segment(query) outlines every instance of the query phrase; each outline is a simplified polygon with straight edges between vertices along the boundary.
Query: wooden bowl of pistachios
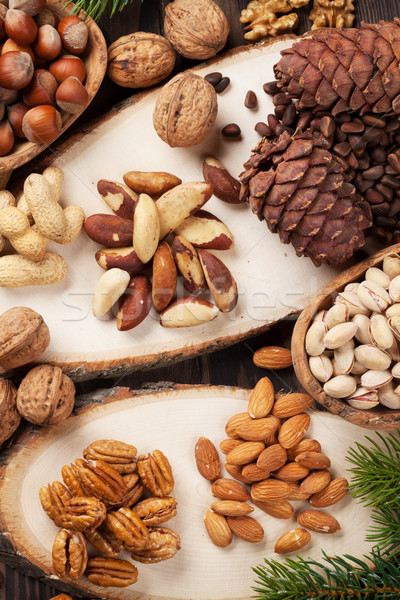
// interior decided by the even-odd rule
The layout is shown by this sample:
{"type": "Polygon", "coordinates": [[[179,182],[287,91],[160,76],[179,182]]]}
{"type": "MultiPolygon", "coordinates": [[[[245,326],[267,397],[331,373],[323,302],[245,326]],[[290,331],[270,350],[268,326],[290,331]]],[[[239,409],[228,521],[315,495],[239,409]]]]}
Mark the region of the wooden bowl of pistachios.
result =
{"type": "Polygon", "coordinates": [[[340,274],[317,295],[300,315],[294,328],[292,339],[292,357],[297,378],[308,393],[327,410],[359,426],[376,430],[400,429],[400,244],[396,244],[377,253],[340,274]]]}

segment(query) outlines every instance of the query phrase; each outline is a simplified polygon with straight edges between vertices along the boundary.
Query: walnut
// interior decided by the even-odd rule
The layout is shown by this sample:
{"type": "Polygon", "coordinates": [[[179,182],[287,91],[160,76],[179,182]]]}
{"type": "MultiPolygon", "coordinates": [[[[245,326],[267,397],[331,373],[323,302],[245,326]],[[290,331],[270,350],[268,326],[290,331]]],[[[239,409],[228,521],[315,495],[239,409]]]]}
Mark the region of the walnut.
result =
{"type": "Polygon", "coordinates": [[[164,31],[165,35],[177,51],[183,56],[193,59],[203,60],[214,56],[224,47],[230,30],[228,21],[222,10],[211,0],[175,0],[166,5],[165,12],[164,31]]]}
{"type": "Polygon", "coordinates": [[[298,26],[298,17],[296,13],[290,11],[294,8],[299,8],[306,5],[311,0],[251,0],[246,9],[242,10],[240,20],[241,23],[249,23],[245,28],[246,32],[244,38],[250,41],[255,41],[262,38],[279,36],[285,33],[289,33],[298,26]],[[280,17],[276,16],[281,13],[284,14],[280,17]]]}
{"type": "Polygon", "coordinates": [[[48,365],[40,365],[30,370],[21,382],[17,395],[17,405],[18,411],[24,418],[32,423],[41,425],[58,424],[67,418],[72,411],[74,405],[75,395],[75,389],[74,385],[68,376],[64,375],[59,367],[48,365]]]}
{"type": "Polygon", "coordinates": [[[192,73],[181,73],[176,76],[164,86],[156,101],[153,117],[154,128],[161,139],[172,147],[189,147],[201,143],[206,137],[212,128],[217,115],[217,97],[213,86],[201,77],[192,73]]]}
{"type": "Polygon", "coordinates": [[[174,68],[175,60],[175,53],[170,43],[162,36],[152,33],[137,32],[119,38],[108,48],[108,75],[115,83],[123,87],[134,88],[144,88],[157,84],[168,76],[174,68]]]}
{"type": "Polygon", "coordinates": [[[324,27],[334,27],[338,28],[347,27],[352,27],[355,17],[353,0],[314,0],[314,5],[310,13],[309,17],[313,22],[312,30],[324,27]]]}
{"type": "Polygon", "coordinates": [[[12,435],[19,425],[21,418],[17,410],[17,405],[16,401],[17,395],[17,391],[13,384],[8,380],[0,378],[0,445],[12,435]]]}
{"type": "Polygon", "coordinates": [[[0,367],[4,369],[12,369],[26,364],[41,354],[47,347],[50,341],[50,336],[48,328],[42,317],[37,313],[29,308],[23,307],[15,307],[4,312],[0,317],[0,367]]]}

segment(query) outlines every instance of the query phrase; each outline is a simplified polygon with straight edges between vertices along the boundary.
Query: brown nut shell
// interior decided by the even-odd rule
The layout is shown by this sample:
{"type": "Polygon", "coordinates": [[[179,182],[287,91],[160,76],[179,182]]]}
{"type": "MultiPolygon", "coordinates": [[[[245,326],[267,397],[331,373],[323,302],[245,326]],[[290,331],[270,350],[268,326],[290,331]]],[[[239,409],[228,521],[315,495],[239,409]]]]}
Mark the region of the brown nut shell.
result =
{"type": "Polygon", "coordinates": [[[0,432],[0,445],[10,437],[18,427],[21,419],[21,417],[17,410],[17,405],[16,401],[17,395],[17,391],[13,384],[8,380],[0,378],[0,421],[1,425],[0,432]]]}
{"type": "Polygon", "coordinates": [[[163,311],[171,302],[175,292],[177,281],[177,271],[170,247],[167,242],[163,241],[159,245],[154,255],[153,260],[152,298],[155,309],[159,312],[163,311]]]}
{"type": "Polygon", "coordinates": [[[221,312],[231,312],[235,307],[238,301],[238,293],[236,281],[228,268],[221,260],[211,253],[204,249],[198,251],[200,260],[207,283],[215,303],[221,312]]]}
{"type": "Polygon", "coordinates": [[[50,341],[50,335],[49,330],[41,315],[29,308],[23,307],[15,307],[4,312],[0,317],[0,366],[4,369],[12,369],[28,363],[40,355],[47,347],[50,341]]]}
{"type": "Polygon", "coordinates": [[[198,248],[221,250],[229,250],[234,244],[234,239],[232,234],[226,225],[217,217],[208,211],[199,209],[176,228],[175,232],[187,239],[191,243],[198,248]]]}
{"type": "Polygon", "coordinates": [[[104,214],[95,214],[88,217],[85,221],[84,228],[88,236],[94,241],[104,246],[114,248],[133,245],[133,220],[122,218],[116,215],[104,214]]]}
{"type": "Polygon", "coordinates": [[[151,284],[145,275],[138,275],[132,278],[125,292],[120,300],[119,309],[117,316],[117,328],[121,331],[126,331],[132,329],[137,326],[146,318],[150,311],[151,307],[151,284]]]}
{"type": "Polygon", "coordinates": [[[183,285],[190,293],[196,295],[205,290],[206,285],[203,271],[196,251],[192,244],[181,235],[177,235],[174,239],[171,248],[172,254],[178,269],[183,279],[183,285]]]}
{"type": "Polygon", "coordinates": [[[242,203],[239,193],[240,191],[240,182],[233,177],[219,160],[211,156],[207,156],[204,160],[203,165],[203,175],[206,182],[212,185],[215,196],[225,202],[232,204],[242,203]]]}

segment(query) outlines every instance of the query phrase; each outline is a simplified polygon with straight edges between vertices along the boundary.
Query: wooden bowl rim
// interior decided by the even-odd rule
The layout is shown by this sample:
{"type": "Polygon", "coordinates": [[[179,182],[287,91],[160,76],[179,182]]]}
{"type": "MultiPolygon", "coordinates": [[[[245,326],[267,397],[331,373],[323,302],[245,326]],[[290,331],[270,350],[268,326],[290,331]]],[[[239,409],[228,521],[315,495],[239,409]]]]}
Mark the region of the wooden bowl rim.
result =
{"type": "Polygon", "coordinates": [[[393,253],[400,253],[400,242],[382,250],[340,274],[321,290],[301,313],[295,325],[292,336],[291,349],[295,373],[300,383],[315,400],[329,411],[359,426],[375,430],[391,430],[400,428],[400,409],[391,409],[381,406],[379,411],[374,409],[362,410],[351,407],[345,400],[333,398],[325,393],[320,383],[312,374],[309,368],[307,354],[305,350],[305,336],[311,321],[320,308],[322,303],[342,289],[349,283],[357,281],[366,270],[381,263],[386,255],[393,253]]]}

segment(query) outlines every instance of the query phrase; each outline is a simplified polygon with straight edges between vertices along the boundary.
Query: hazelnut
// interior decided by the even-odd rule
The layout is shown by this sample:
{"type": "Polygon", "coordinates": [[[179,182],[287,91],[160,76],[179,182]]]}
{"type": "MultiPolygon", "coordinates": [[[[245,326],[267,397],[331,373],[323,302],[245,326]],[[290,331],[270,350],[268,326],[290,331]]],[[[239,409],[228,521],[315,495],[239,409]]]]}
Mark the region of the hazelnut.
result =
{"type": "Polygon", "coordinates": [[[49,68],[50,72],[55,76],[56,80],[60,83],[69,77],[72,76],[76,77],[82,84],[85,79],[86,75],[86,70],[84,62],[77,56],[71,55],[64,55],[52,63],[49,68]]]}
{"type": "Polygon", "coordinates": [[[57,28],[59,24],[60,20],[58,16],[53,11],[46,7],[34,18],[38,28],[44,25],[48,24],[55,28],[57,28]]]}
{"type": "Polygon", "coordinates": [[[41,315],[29,308],[25,307],[16,307],[6,311],[0,315],[0,367],[6,370],[15,368],[26,364],[39,356],[48,347],[50,340],[50,336],[48,328],[41,315]]]}
{"type": "Polygon", "coordinates": [[[62,48],[62,44],[60,36],[57,30],[49,24],[39,27],[36,40],[33,46],[34,51],[37,56],[46,60],[54,60],[60,53],[62,48]]]}
{"type": "Polygon", "coordinates": [[[17,391],[13,384],[8,380],[0,377],[0,413],[1,417],[0,438],[0,446],[5,441],[10,438],[19,425],[21,420],[21,417],[17,410],[16,397],[17,399],[17,391]]]}
{"type": "Polygon", "coordinates": [[[123,87],[136,88],[142,88],[149,87],[158,83],[167,77],[171,72],[175,63],[175,53],[170,43],[164,37],[151,33],[137,32],[122,37],[115,41],[108,49],[108,75],[114,83],[123,87]]]}
{"type": "Polygon", "coordinates": [[[203,141],[213,127],[217,114],[217,97],[213,86],[201,77],[192,73],[181,73],[169,81],[163,88],[156,101],[153,117],[154,128],[161,139],[172,147],[188,147],[196,145],[203,141]]]}
{"type": "Polygon", "coordinates": [[[230,30],[228,21],[222,10],[211,0],[174,0],[165,7],[164,34],[178,53],[188,58],[203,60],[212,57],[224,47],[230,30]]]}
{"type": "Polygon", "coordinates": [[[44,8],[47,0],[9,0],[9,9],[16,9],[21,10],[25,12],[32,17],[38,15],[44,8]]]}
{"type": "Polygon", "coordinates": [[[89,102],[89,95],[83,84],[75,77],[69,77],[63,81],[58,88],[56,94],[56,100],[57,104],[61,109],[73,114],[79,113],[86,107],[89,102]]]}
{"type": "Polygon", "coordinates": [[[19,90],[27,86],[30,82],[33,76],[34,70],[32,59],[26,52],[16,51],[12,51],[0,56],[0,86],[12,90],[19,90]]]}
{"type": "Polygon", "coordinates": [[[5,30],[5,18],[8,8],[0,3],[0,40],[4,39],[8,36],[5,30]]]}
{"type": "Polygon", "coordinates": [[[0,121],[0,156],[4,156],[10,152],[14,144],[14,134],[12,129],[8,121],[0,121]]]}
{"type": "Polygon", "coordinates": [[[19,100],[20,96],[20,91],[16,90],[7,89],[3,87],[0,87],[0,97],[3,102],[8,105],[13,104],[19,100]]]}
{"type": "Polygon", "coordinates": [[[55,95],[58,85],[58,84],[55,78],[49,71],[43,69],[35,70],[33,78],[30,84],[23,90],[23,100],[25,104],[31,107],[48,104],[52,106],[55,102],[55,95]]]}
{"type": "Polygon", "coordinates": [[[6,14],[5,21],[5,29],[8,36],[21,45],[30,45],[35,41],[37,33],[37,27],[33,18],[24,11],[15,9],[9,9],[6,14]]]}
{"type": "Polygon", "coordinates": [[[8,38],[3,45],[1,51],[1,55],[5,54],[8,52],[15,51],[26,52],[31,58],[33,62],[35,59],[35,55],[31,47],[32,46],[23,46],[19,44],[10,38],[8,38]]]}
{"type": "Polygon", "coordinates": [[[26,113],[23,119],[22,126],[23,133],[30,142],[42,144],[49,144],[55,140],[61,132],[62,126],[62,121],[60,113],[52,106],[48,105],[41,105],[33,108],[26,113]]]}
{"type": "Polygon", "coordinates": [[[84,21],[78,17],[72,16],[67,16],[61,20],[58,26],[58,32],[60,35],[64,49],[68,52],[74,54],[79,54],[83,53],[87,45],[89,32],[88,27],[84,21]]]}
{"type": "Polygon", "coordinates": [[[57,366],[45,365],[40,365],[31,369],[21,382],[17,394],[17,408],[20,415],[30,422],[39,425],[54,425],[59,423],[66,419],[71,413],[74,405],[75,395],[75,389],[74,385],[68,376],[64,375],[61,369],[57,366]]]}
{"type": "Polygon", "coordinates": [[[13,131],[15,136],[21,138],[26,138],[22,130],[22,122],[25,115],[31,108],[22,102],[19,102],[7,107],[7,118],[13,131]]]}

